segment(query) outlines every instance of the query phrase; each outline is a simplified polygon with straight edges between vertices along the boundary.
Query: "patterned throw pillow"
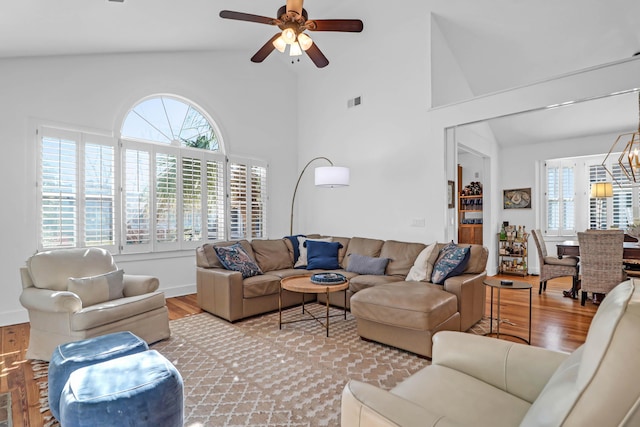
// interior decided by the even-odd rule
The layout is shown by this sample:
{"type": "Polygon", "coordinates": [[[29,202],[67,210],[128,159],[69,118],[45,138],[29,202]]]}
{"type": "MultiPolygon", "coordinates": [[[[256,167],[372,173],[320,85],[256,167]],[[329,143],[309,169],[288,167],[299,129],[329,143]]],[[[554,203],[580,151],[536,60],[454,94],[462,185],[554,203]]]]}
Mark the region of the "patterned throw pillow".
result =
{"type": "Polygon", "coordinates": [[[262,272],[256,263],[243,248],[239,242],[230,246],[222,247],[223,246],[214,247],[217,256],[223,266],[228,270],[237,271],[242,273],[243,278],[250,277],[263,274],[262,272]]]}
{"type": "Polygon", "coordinates": [[[470,254],[470,247],[460,247],[452,242],[442,249],[434,267],[431,282],[435,284],[443,284],[446,279],[461,274],[464,270],[469,262],[470,254]]]}

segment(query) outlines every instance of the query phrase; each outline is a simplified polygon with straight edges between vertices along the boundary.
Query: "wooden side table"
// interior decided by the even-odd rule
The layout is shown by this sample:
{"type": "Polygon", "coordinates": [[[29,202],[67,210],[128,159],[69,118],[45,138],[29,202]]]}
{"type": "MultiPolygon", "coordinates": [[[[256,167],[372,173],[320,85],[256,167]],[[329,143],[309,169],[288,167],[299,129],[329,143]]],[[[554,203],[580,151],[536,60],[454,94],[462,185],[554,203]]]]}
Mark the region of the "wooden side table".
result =
{"type": "Polygon", "coordinates": [[[321,324],[326,330],[326,336],[329,337],[329,318],[342,315],[329,315],[329,294],[335,292],[344,291],[344,318],[346,321],[347,315],[347,298],[346,291],[349,286],[348,278],[344,283],[325,285],[312,283],[310,276],[293,276],[282,279],[280,284],[279,299],[279,329],[282,329],[283,324],[314,320],[321,324]],[[284,322],[282,320],[282,293],[283,289],[293,292],[297,292],[302,294],[302,315],[307,314],[311,318],[305,318],[284,322]],[[326,294],[326,314],[324,324],[321,317],[317,317],[305,308],[304,295],[308,293],[326,294]]]}
{"type": "Polygon", "coordinates": [[[484,279],[483,284],[491,288],[490,322],[490,331],[485,335],[491,335],[495,334],[499,340],[501,334],[500,329],[500,324],[501,320],[500,315],[500,297],[502,289],[515,290],[529,290],[529,314],[528,339],[515,335],[504,333],[501,335],[510,336],[519,339],[530,345],[531,343],[531,328],[532,320],[531,322],[532,304],[532,285],[525,282],[513,281],[513,285],[505,285],[501,284],[501,280],[495,279],[484,279]],[[497,328],[496,332],[493,332],[493,321],[494,289],[497,289],[497,316],[496,318],[497,328]]]}

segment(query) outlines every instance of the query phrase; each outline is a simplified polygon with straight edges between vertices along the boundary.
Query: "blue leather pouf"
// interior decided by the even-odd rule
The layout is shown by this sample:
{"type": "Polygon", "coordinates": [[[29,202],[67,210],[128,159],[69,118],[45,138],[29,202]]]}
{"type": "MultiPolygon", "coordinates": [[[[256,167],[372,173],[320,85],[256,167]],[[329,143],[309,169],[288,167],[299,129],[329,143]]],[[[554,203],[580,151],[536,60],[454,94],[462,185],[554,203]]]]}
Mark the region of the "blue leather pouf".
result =
{"type": "Polygon", "coordinates": [[[148,427],[183,427],[183,381],[177,369],[165,358],[154,349],[81,368],[72,373],[61,394],[60,403],[60,422],[63,427],[102,427],[125,426],[148,427]]]}
{"type": "Polygon", "coordinates": [[[59,402],[61,393],[71,373],[80,368],[119,357],[149,350],[146,342],[130,332],[119,332],[79,341],[62,344],[55,349],[50,360],[48,371],[48,395],[51,413],[56,419],[60,420],[59,402]]]}

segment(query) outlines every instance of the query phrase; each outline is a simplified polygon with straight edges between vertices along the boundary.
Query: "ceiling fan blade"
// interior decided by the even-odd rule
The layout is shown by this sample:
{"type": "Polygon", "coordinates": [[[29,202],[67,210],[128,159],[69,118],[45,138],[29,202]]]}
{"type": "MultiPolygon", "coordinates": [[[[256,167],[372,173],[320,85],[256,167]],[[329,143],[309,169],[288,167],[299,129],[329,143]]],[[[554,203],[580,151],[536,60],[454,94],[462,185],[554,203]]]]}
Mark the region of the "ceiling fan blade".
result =
{"type": "Polygon", "coordinates": [[[315,20],[307,21],[306,25],[309,30],[314,31],[328,31],[351,32],[361,32],[363,29],[363,23],[361,20],[353,19],[328,19],[326,20],[315,20]]]}
{"type": "Polygon", "coordinates": [[[252,56],[251,61],[257,63],[263,62],[266,58],[275,48],[273,43],[279,36],[280,38],[281,33],[277,33],[264,45],[252,56]]]}
{"type": "Polygon", "coordinates": [[[279,21],[277,19],[245,13],[226,10],[222,10],[219,15],[222,18],[244,21],[251,22],[266,24],[271,25],[277,25],[279,21]]]}
{"type": "Polygon", "coordinates": [[[306,51],[307,54],[318,68],[322,68],[328,65],[329,63],[328,59],[324,55],[317,46],[315,42],[306,51]]]}

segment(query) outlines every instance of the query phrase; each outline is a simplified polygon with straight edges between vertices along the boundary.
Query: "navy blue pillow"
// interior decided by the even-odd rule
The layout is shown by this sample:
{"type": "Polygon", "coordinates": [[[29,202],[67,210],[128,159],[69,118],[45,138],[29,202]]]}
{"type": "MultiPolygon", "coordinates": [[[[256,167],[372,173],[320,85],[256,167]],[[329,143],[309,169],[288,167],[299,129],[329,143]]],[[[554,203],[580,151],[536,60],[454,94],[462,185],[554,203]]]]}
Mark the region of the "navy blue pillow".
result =
{"type": "Polygon", "coordinates": [[[307,270],[320,269],[339,269],[340,267],[338,260],[338,255],[339,249],[343,246],[338,242],[325,242],[309,240],[305,242],[307,249],[307,270]]]}

